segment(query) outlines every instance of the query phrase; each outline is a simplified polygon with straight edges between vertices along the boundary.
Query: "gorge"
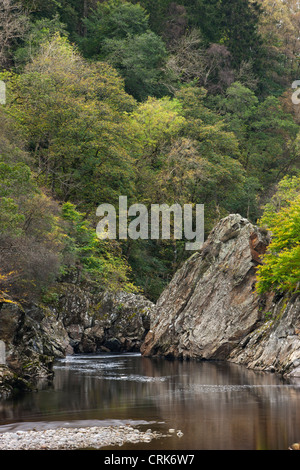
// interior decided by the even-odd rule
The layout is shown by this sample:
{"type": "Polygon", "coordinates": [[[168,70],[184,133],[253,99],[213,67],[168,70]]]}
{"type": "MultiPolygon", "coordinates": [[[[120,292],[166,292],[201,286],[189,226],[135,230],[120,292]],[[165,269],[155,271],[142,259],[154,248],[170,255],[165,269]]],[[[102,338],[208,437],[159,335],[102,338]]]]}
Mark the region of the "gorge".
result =
{"type": "Polygon", "coordinates": [[[144,357],[164,357],[170,359],[220,360],[237,363],[253,369],[275,372],[287,376],[300,376],[300,300],[297,294],[278,295],[274,293],[259,295],[255,292],[256,270],[262,254],[266,252],[270,239],[270,233],[252,224],[246,219],[237,214],[231,214],[220,221],[211,232],[201,249],[190,257],[176,274],[155,305],[141,295],[125,293],[97,293],[74,283],[62,283],[59,288],[59,296],[47,305],[20,306],[15,303],[2,303],[0,313],[0,338],[6,345],[6,365],[1,366],[2,390],[5,395],[15,388],[34,387],[41,380],[52,380],[54,359],[76,353],[121,352],[141,352],[144,357]]]}

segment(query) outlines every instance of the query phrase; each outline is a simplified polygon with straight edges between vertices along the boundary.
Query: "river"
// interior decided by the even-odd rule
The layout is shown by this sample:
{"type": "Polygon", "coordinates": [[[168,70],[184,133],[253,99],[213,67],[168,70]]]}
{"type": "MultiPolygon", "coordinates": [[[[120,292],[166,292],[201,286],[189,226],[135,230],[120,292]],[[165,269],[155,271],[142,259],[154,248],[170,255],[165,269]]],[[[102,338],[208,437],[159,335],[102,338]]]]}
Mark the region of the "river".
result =
{"type": "Polygon", "coordinates": [[[71,355],[55,363],[54,383],[35,392],[0,401],[0,432],[31,429],[42,429],[64,426],[76,427],[127,423],[137,425],[143,430],[150,429],[169,435],[149,443],[126,445],[121,449],[180,450],[286,450],[292,443],[300,441],[300,380],[286,381],[274,374],[252,371],[238,365],[221,362],[168,361],[163,359],[145,358],[138,354],[71,355]],[[184,434],[180,437],[178,431],[184,434]]]}

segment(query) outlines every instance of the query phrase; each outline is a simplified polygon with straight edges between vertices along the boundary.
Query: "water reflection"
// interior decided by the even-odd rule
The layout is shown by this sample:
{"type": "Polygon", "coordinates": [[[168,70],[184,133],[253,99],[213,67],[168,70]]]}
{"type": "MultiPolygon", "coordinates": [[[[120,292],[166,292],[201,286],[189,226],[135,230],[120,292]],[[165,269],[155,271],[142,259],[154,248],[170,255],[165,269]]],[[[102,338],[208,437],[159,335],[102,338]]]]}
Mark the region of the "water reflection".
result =
{"type": "Polygon", "coordinates": [[[0,402],[0,431],[26,426],[47,427],[66,423],[70,426],[80,423],[92,423],[135,422],[148,428],[166,431],[170,428],[181,429],[184,434],[181,438],[174,436],[147,444],[142,448],[165,449],[286,449],[290,444],[300,440],[300,383],[284,381],[275,375],[251,371],[237,365],[218,362],[181,362],[144,358],[137,354],[126,355],[104,355],[72,356],[57,362],[53,387],[15,399],[0,402]]]}

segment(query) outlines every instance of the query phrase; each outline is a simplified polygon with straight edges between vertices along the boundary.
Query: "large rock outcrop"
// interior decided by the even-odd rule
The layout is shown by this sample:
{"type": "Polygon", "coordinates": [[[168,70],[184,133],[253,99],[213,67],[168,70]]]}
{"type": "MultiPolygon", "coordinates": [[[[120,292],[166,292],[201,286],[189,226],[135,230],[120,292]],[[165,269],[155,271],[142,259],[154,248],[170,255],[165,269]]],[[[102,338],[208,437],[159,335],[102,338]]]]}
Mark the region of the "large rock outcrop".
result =
{"type": "Polygon", "coordinates": [[[54,308],[59,318],[61,318],[69,338],[69,345],[74,353],[86,353],[106,351],[119,352],[128,352],[139,351],[146,334],[150,327],[150,315],[154,304],[143,296],[122,291],[114,292],[106,292],[99,294],[92,294],[87,290],[71,284],[63,284],[60,289],[59,299],[54,308]]]}
{"type": "Polygon", "coordinates": [[[0,339],[4,342],[6,350],[6,365],[5,374],[7,385],[9,381],[7,377],[11,377],[10,383],[13,388],[26,388],[30,389],[42,382],[51,380],[53,376],[53,363],[56,358],[64,356],[69,343],[69,339],[62,322],[50,308],[34,305],[25,307],[15,303],[5,302],[0,305],[0,339]]]}
{"type": "Polygon", "coordinates": [[[299,298],[281,299],[281,303],[271,294],[267,296],[258,296],[255,291],[256,275],[256,267],[261,261],[261,255],[265,253],[270,241],[270,234],[236,214],[232,214],[220,221],[212,231],[202,249],[185,262],[160,297],[153,312],[151,329],[147,335],[141,349],[143,355],[185,359],[190,358],[201,359],[228,360],[246,365],[250,367],[295,374],[299,365],[300,355],[299,320],[299,298]]]}
{"type": "Polygon", "coordinates": [[[101,300],[97,305],[93,317],[93,322],[89,328],[84,329],[78,348],[78,352],[94,352],[101,351],[124,352],[139,352],[146,335],[150,328],[150,317],[154,304],[143,296],[121,291],[113,294],[108,292],[104,294],[101,300]]]}

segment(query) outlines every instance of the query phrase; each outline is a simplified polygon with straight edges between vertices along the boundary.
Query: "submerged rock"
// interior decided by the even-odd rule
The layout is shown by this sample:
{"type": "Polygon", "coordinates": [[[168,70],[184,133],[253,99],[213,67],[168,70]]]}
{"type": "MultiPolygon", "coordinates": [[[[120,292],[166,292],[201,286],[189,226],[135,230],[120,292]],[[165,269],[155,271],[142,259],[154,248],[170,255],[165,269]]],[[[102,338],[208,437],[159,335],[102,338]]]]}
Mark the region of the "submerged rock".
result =
{"type": "Polygon", "coordinates": [[[67,428],[63,427],[55,429],[21,431],[13,432],[5,432],[0,435],[0,451],[5,450],[55,450],[100,449],[106,446],[121,446],[127,443],[134,444],[144,442],[150,442],[154,439],[158,439],[167,436],[156,431],[148,430],[144,432],[130,425],[118,426],[95,427],[79,428],[67,428]]]}

